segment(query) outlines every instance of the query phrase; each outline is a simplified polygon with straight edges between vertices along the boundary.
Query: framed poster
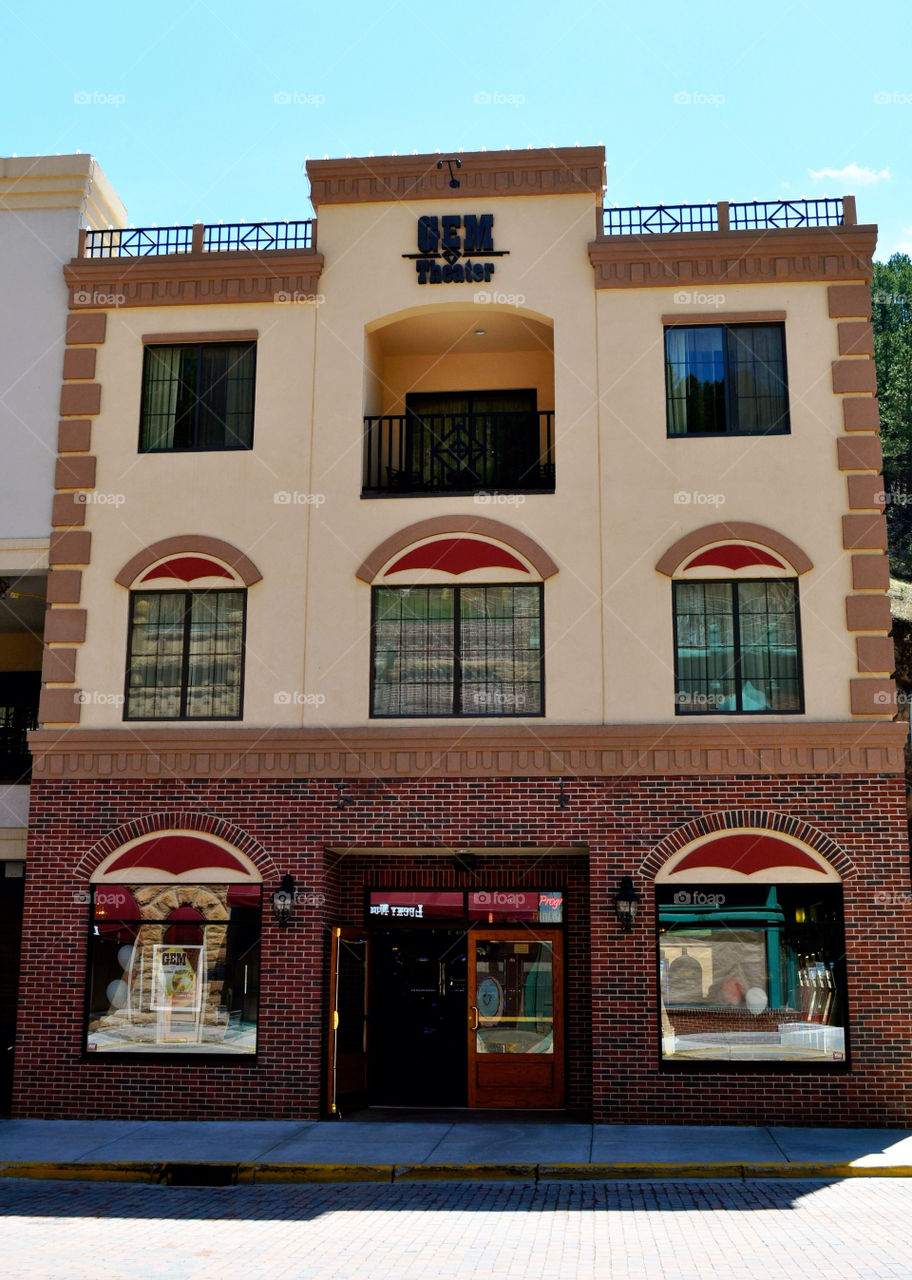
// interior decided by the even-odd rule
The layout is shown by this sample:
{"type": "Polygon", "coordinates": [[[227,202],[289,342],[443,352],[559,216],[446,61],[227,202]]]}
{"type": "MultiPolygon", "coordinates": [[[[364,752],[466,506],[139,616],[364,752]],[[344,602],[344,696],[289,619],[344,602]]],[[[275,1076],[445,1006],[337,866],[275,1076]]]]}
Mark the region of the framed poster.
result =
{"type": "Polygon", "coordinates": [[[152,999],[151,1004],[152,1010],[175,1012],[200,1012],[203,980],[203,946],[155,944],[153,948],[152,999]]]}

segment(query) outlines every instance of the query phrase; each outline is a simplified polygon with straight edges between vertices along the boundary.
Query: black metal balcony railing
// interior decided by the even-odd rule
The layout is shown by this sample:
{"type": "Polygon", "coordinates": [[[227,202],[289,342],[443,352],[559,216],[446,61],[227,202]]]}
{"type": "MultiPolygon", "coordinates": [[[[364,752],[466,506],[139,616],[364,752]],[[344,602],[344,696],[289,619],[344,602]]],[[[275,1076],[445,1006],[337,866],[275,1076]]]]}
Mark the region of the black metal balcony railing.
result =
{"type": "Polygon", "coordinates": [[[27,731],[37,728],[37,705],[31,706],[0,706],[0,784],[24,784],[30,781],[32,760],[27,741],[27,731]]]}
{"type": "Polygon", "coordinates": [[[379,416],[365,417],[365,459],[364,494],[455,494],[485,492],[554,492],[555,480],[553,453],[553,411],[523,411],[379,416]]]}
{"type": "Polygon", "coordinates": [[[846,225],[848,209],[842,197],[780,201],[725,202],[691,205],[661,205],[653,207],[607,208],[603,209],[603,235],[664,234],[680,232],[757,229],[777,229],[793,227],[832,226],[846,225]]]}
{"type": "Polygon", "coordinates": [[[83,256],[87,258],[117,258],[205,252],[265,251],[287,249],[312,249],[314,220],[222,224],[142,228],[119,228],[86,232],[83,256]]]}

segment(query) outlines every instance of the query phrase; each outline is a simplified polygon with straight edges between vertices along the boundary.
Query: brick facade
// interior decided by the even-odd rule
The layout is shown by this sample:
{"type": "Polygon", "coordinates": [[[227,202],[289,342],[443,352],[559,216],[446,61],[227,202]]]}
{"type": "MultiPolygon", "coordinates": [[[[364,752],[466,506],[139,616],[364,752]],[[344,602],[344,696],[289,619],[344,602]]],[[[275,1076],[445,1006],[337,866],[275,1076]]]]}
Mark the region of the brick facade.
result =
{"type": "Polygon", "coordinates": [[[567,780],[570,808],[558,809],[556,782],[541,778],[390,779],[347,783],[351,806],[339,811],[331,780],[120,780],[115,788],[98,781],[38,781],[33,788],[14,1113],[20,1117],[313,1118],[324,1113],[329,926],[363,923],[363,889],[369,885],[444,887],[565,887],[567,899],[568,1106],[605,1122],[899,1125],[912,1123],[912,992],[905,959],[912,951],[912,900],[909,889],[904,786],[900,775],[759,777],[599,777],[567,780]],[[679,829],[725,812],[769,826],[772,814],[800,820],[839,849],[844,882],[851,1062],[844,1071],[803,1064],[782,1068],[749,1064],[725,1071],[702,1063],[658,1067],[659,1025],[651,853],[679,829]],[[179,1056],[142,1061],[82,1053],[89,875],[111,848],[141,832],[172,827],[178,818],[185,827],[230,838],[256,861],[264,875],[264,899],[287,870],[305,890],[326,897],[323,907],[299,908],[290,930],[280,931],[264,908],[258,1056],[201,1063],[179,1056]],[[632,874],[644,901],[632,934],[620,934],[611,903],[622,874],[632,874]],[[449,849],[491,847],[474,872],[456,871],[450,857],[408,854],[407,849],[449,849]]]}

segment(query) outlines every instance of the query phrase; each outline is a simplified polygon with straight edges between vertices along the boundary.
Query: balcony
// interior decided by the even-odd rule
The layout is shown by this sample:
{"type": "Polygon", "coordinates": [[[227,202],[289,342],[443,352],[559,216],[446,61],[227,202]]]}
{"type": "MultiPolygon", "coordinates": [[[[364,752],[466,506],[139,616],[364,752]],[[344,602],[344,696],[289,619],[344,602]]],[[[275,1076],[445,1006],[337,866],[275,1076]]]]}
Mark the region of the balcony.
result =
{"type": "Polygon", "coordinates": [[[553,453],[553,411],[522,410],[510,412],[469,411],[450,413],[408,412],[402,415],[365,416],[365,469],[362,496],[463,495],[485,491],[519,493],[552,493],[556,487],[553,453]]]}

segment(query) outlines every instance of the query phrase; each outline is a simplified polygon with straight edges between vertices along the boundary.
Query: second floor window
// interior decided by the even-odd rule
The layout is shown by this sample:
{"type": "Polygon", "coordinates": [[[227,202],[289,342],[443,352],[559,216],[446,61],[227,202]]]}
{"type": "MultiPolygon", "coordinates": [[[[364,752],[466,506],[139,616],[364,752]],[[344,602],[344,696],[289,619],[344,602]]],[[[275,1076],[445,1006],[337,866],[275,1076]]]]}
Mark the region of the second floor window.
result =
{"type": "Polygon", "coordinates": [[[797,582],[793,579],[674,582],[676,714],[775,713],[803,711],[797,582]]]}
{"type": "Polygon", "coordinates": [[[243,590],[132,592],[124,719],[239,719],[242,714],[243,670],[246,594],[243,590]]]}
{"type": "Polygon", "coordinates": [[[373,595],[373,626],[371,715],[375,717],[444,716],[509,716],[544,714],[542,626],[542,589],[540,585],[491,586],[375,587],[373,595]]]}
{"type": "Polygon", "coordinates": [[[665,332],[667,426],[669,436],[696,435],[788,433],[789,423],[784,331],[782,324],[671,326],[665,332]]]}
{"type": "Polygon", "coordinates": [[[189,451],[248,449],[252,447],[255,374],[255,343],[244,342],[146,346],[144,356],[140,442],[140,451],[189,451]]]}

